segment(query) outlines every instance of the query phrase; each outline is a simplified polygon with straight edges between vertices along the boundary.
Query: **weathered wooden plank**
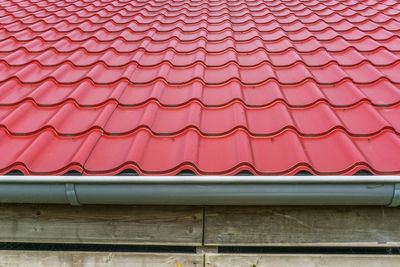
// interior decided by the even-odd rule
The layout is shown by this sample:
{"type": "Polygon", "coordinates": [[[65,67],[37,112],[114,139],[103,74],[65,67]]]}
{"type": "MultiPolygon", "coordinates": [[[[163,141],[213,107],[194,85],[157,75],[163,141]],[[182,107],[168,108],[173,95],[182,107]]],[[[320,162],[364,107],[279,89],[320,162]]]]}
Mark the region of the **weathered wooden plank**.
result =
{"type": "Polygon", "coordinates": [[[400,228],[397,224],[400,220],[400,209],[396,208],[372,207],[347,207],[340,207],[207,207],[205,218],[205,245],[264,246],[378,246],[400,246],[400,228]]]}
{"type": "Polygon", "coordinates": [[[158,266],[175,267],[179,266],[186,267],[199,267],[203,266],[203,256],[194,254],[158,254],[148,253],[150,254],[103,252],[68,252],[60,251],[56,252],[44,251],[0,251],[0,266],[3,267],[25,266],[36,267],[53,267],[57,266],[70,267],[119,267],[124,266],[151,267],[158,266]]]}
{"type": "Polygon", "coordinates": [[[199,246],[202,242],[202,208],[198,207],[166,206],[157,207],[153,206],[96,206],[88,205],[80,207],[75,207],[63,205],[0,205],[0,242],[34,242],[57,243],[102,243],[113,244],[188,245],[199,246]]]}
{"type": "Polygon", "coordinates": [[[233,267],[237,266],[244,267],[242,266],[255,267],[290,267],[294,266],[311,267],[319,266],[330,267],[344,266],[349,267],[397,267],[400,263],[400,256],[388,255],[261,255],[219,254],[207,254],[205,258],[205,267],[227,267],[225,266],[233,267]]]}

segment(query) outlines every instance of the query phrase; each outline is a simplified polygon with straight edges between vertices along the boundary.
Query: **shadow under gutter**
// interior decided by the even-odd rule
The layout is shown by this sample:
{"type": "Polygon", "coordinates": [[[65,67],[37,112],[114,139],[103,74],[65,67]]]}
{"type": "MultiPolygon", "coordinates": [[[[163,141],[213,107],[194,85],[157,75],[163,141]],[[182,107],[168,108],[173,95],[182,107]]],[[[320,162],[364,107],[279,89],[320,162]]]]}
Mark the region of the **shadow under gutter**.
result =
{"type": "Polygon", "coordinates": [[[86,204],[160,205],[376,205],[396,207],[400,205],[400,176],[245,176],[150,176],[144,177],[136,176],[1,176],[0,181],[0,203],[43,203],[81,205],[86,204]]]}

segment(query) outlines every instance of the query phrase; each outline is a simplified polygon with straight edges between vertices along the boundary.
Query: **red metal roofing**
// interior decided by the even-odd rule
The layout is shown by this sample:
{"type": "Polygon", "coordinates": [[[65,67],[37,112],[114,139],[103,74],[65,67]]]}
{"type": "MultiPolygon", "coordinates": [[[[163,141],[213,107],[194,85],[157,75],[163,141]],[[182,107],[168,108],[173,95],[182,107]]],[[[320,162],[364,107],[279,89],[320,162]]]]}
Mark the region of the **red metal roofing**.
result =
{"type": "Polygon", "coordinates": [[[174,174],[187,168],[198,174],[232,174],[245,170],[258,174],[292,174],[304,170],[317,174],[352,174],[362,169],[378,174],[400,174],[400,5],[399,1],[311,0],[110,0],[0,0],[0,174],[19,169],[25,174],[60,174],[73,170],[87,174],[116,174],[128,168],[143,174],[174,174]]]}

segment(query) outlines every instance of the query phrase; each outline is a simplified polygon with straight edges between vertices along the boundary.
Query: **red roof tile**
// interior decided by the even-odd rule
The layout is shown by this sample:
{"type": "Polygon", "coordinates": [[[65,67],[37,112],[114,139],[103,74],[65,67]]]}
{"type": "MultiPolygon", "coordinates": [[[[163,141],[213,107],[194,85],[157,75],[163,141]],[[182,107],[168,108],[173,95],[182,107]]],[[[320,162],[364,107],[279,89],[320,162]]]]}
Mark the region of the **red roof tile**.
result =
{"type": "Polygon", "coordinates": [[[263,1],[255,0],[226,1],[220,0],[93,0],[87,1],[14,0],[0,2],[0,173],[19,170],[26,174],[60,174],[73,170],[87,174],[116,174],[130,167],[141,174],[174,174],[187,168],[198,174],[233,174],[245,169],[259,175],[292,174],[304,170],[317,174],[351,174],[363,169],[379,174],[400,174],[400,4],[396,1],[278,0],[263,1]]]}

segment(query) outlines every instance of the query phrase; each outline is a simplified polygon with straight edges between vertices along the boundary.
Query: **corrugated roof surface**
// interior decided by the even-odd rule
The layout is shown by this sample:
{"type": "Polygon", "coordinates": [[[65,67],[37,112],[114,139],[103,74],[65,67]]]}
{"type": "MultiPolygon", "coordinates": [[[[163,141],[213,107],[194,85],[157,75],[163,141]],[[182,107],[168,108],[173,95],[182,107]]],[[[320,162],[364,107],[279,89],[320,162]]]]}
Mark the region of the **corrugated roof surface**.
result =
{"type": "Polygon", "coordinates": [[[1,0],[0,9],[0,173],[19,170],[26,174],[60,174],[73,170],[89,174],[116,174],[128,168],[143,174],[174,174],[187,168],[198,174],[232,174],[245,170],[258,174],[292,174],[304,170],[317,174],[352,174],[363,168],[377,174],[400,174],[400,2],[393,0],[376,1],[258,0],[113,0],[67,1],[1,0]]]}

